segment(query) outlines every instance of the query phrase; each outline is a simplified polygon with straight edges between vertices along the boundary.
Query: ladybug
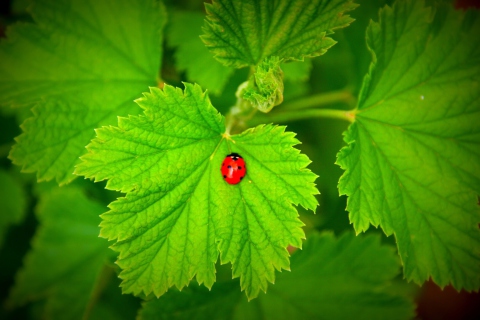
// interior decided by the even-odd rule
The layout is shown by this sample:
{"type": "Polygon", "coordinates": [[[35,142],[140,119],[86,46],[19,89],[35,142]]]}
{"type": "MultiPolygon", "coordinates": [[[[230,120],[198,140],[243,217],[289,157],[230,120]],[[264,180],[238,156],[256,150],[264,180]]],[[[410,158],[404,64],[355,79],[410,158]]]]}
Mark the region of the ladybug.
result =
{"type": "Polygon", "coordinates": [[[232,184],[237,184],[242,181],[242,180],[246,174],[246,168],[244,159],[240,155],[236,153],[232,153],[227,155],[222,164],[221,168],[221,172],[224,179],[227,183],[232,184]]]}

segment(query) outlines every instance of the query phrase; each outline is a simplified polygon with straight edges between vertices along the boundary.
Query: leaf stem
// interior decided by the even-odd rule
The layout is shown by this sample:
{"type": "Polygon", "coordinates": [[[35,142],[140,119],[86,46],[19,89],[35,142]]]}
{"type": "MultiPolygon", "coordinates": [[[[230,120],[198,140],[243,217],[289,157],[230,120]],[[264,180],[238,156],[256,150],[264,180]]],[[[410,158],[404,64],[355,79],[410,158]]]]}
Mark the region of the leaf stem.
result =
{"type": "Polygon", "coordinates": [[[242,89],[246,86],[247,81],[239,86],[236,93],[237,101],[226,117],[226,133],[230,135],[239,132],[248,127],[270,122],[281,123],[311,118],[331,118],[345,120],[352,123],[355,119],[356,110],[319,109],[324,106],[339,103],[343,103],[352,107],[355,102],[355,98],[348,87],[340,90],[322,93],[294,100],[278,106],[272,112],[265,114],[256,112],[257,108],[249,108],[251,104],[245,103],[242,97],[242,89]]]}
{"type": "Polygon", "coordinates": [[[343,89],[341,90],[324,93],[314,95],[288,102],[279,106],[277,110],[298,110],[310,108],[317,108],[326,105],[337,103],[345,103],[352,106],[355,100],[354,96],[352,95],[351,90],[347,89],[343,89]]]}
{"type": "Polygon", "coordinates": [[[98,275],[97,276],[95,284],[93,290],[90,295],[88,302],[83,315],[82,319],[89,319],[91,313],[94,306],[95,306],[106,287],[112,279],[115,272],[113,268],[106,262],[102,267],[98,275]]]}
{"type": "Polygon", "coordinates": [[[349,110],[327,109],[307,109],[299,112],[298,110],[292,111],[280,111],[274,112],[267,114],[258,114],[255,118],[250,120],[248,124],[252,126],[257,125],[263,123],[267,123],[271,122],[276,123],[284,123],[298,120],[314,118],[328,118],[339,119],[347,121],[352,123],[355,119],[356,110],[349,110]]]}
{"type": "Polygon", "coordinates": [[[243,90],[248,86],[248,80],[239,86],[236,93],[237,100],[235,105],[230,108],[230,110],[226,116],[226,134],[231,135],[243,131],[246,127],[246,122],[253,117],[257,110],[256,108],[252,108],[251,104],[243,99],[243,90]]]}

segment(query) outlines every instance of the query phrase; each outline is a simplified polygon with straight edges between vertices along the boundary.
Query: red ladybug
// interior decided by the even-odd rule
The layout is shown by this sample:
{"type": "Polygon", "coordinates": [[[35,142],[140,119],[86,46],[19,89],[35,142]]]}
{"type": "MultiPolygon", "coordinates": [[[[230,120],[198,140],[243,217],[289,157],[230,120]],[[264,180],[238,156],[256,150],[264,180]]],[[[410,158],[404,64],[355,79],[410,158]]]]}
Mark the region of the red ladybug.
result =
{"type": "Polygon", "coordinates": [[[232,184],[237,184],[242,181],[242,180],[246,174],[246,168],[244,159],[240,155],[236,153],[232,153],[227,155],[222,164],[221,168],[221,172],[224,179],[227,183],[232,184]]]}

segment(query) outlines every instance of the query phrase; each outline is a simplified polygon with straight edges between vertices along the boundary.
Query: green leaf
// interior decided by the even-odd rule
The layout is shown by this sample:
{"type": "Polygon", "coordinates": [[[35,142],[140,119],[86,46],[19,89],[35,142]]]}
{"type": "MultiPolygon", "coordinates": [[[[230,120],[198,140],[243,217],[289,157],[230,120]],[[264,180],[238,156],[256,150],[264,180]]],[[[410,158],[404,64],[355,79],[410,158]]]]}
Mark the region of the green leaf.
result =
{"type": "Polygon", "coordinates": [[[280,67],[281,60],[277,57],[271,57],[265,59],[256,69],[255,73],[250,78],[247,86],[243,92],[242,96],[247,101],[255,108],[265,113],[269,112],[273,107],[283,103],[283,91],[284,87],[283,82],[283,73],[280,67]]]}
{"type": "Polygon", "coordinates": [[[22,172],[36,172],[38,182],[55,179],[58,183],[63,184],[70,182],[76,177],[72,174],[75,166],[79,161],[79,156],[85,152],[85,147],[94,136],[94,128],[113,123],[116,118],[116,114],[126,114],[132,112],[136,113],[139,108],[134,106],[133,101],[145,87],[144,85],[130,86],[99,85],[83,93],[78,92],[73,96],[47,100],[33,108],[34,116],[26,120],[22,125],[23,133],[15,139],[17,143],[13,148],[9,156],[14,164],[22,165],[22,172]]]}
{"type": "Polygon", "coordinates": [[[101,293],[97,298],[94,306],[89,315],[88,320],[130,320],[135,319],[142,302],[136,296],[122,294],[121,289],[119,286],[120,282],[116,273],[117,269],[109,268],[110,275],[103,285],[101,293]]]}
{"type": "Polygon", "coordinates": [[[0,193],[1,197],[0,206],[0,247],[2,246],[4,238],[8,229],[12,225],[18,224],[24,219],[27,202],[25,192],[22,186],[12,175],[5,171],[0,169],[0,193]]]}
{"type": "Polygon", "coordinates": [[[99,214],[104,211],[104,206],[88,199],[79,189],[72,188],[57,189],[42,196],[36,211],[40,224],[32,244],[32,248],[25,258],[24,266],[17,275],[15,285],[12,290],[8,301],[11,306],[18,306],[34,300],[46,299],[44,318],[51,319],[78,319],[88,314],[91,300],[95,298],[94,286],[98,281],[107,258],[111,254],[106,241],[98,237],[99,214]]]}
{"type": "Polygon", "coordinates": [[[25,14],[30,4],[30,0],[12,0],[11,3],[11,11],[14,15],[18,15],[25,14]]]}
{"type": "Polygon", "coordinates": [[[286,63],[281,64],[281,68],[284,74],[284,78],[286,81],[290,81],[294,83],[303,82],[307,81],[310,76],[310,72],[312,68],[312,59],[306,59],[303,61],[293,61],[286,63]]]}
{"type": "MultiPolygon", "coordinates": [[[[154,298],[143,303],[137,317],[138,320],[171,319],[192,319],[196,320],[207,319],[211,320],[220,319],[224,320],[238,318],[235,313],[235,309],[243,300],[247,300],[238,289],[238,281],[230,281],[228,282],[215,284],[212,290],[206,288],[193,283],[181,291],[171,290],[159,299],[154,298]]],[[[263,298],[260,295],[259,299],[263,298]]]]}
{"type": "Polygon", "coordinates": [[[305,245],[305,249],[292,255],[292,272],[283,272],[277,276],[277,280],[266,295],[260,295],[257,300],[249,302],[236,289],[235,282],[220,283],[215,285],[211,291],[193,285],[181,292],[171,291],[160,299],[154,299],[144,303],[138,318],[142,320],[159,319],[369,319],[410,319],[414,314],[414,305],[410,300],[397,294],[395,286],[391,286],[390,282],[399,272],[399,262],[390,246],[380,246],[379,236],[356,237],[348,233],[336,239],[330,234],[312,234],[305,245]]]}
{"type": "Polygon", "coordinates": [[[243,1],[219,0],[206,5],[207,16],[202,39],[218,61],[227,66],[238,68],[249,66],[255,66],[267,57],[274,56],[287,60],[301,60],[305,57],[315,57],[323,54],[336,42],[328,36],[336,29],[348,26],[354,20],[344,13],[355,9],[357,5],[351,1],[335,0],[331,1],[323,0],[308,1],[304,0],[285,1],[253,0],[243,1]]]}
{"type": "Polygon", "coordinates": [[[339,183],[339,193],[349,195],[347,208],[355,228],[359,232],[367,230],[370,224],[382,227],[387,235],[395,235],[407,279],[420,284],[431,277],[441,288],[451,282],[456,289],[477,290],[480,286],[480,232],[479,227],[480,215],[477,197],[480,193],[480,91],[478,87],[480,79],[480,44],[477,40],[480,29],[479,13],[456,11],[446,6],[439,6],[434,10],[424,7],[423,1],[399,1],[394,6],[381,9],[379,23],[372,22],[367,31],[367,42],[373,56],[373,61],[361,92],[355,121],[345,134],[345,141],[349,144],[338,153],[338,163],[345,171],[339,183]]]}
{"type": "Polygon", "coordinates": [[[233,73],[234,69],[224,66],[215,60],[200,38],[201,28],[204,22],[205,15],[199,12],[183,11],[173,11],[169,17],[169,23],[166,35],[169,45],[177,48],[175,53],[176,63],[176,67],[180,70],[186,72],[187,79],[191,82],[195,82],[213,94],[220,94],[225,86],[228,80],[233,73]]]}
{"type": "Polygon", "coordinates": [[[94,137],[94,128],[102,125],[115,123],[117,115],[125,115],[139,112],[132,100],[147,88],[157,84],[161,57],[162,30],[165,18],[163,7],[155,0],[143,1],[117,1],[113,4],[104,1],[62,0],[37,0],[31,9],[35,23],[16,24],[7,31],[8,38],[0,42],[0,105],[11,105],[15,107],[36,105],[33,116],[23,124],[24,133],[19,137],[10,155],[14,163],[23,166],[23,170],[37,173],[38,181],[55,179],[60,183],[68,183],[76,177],[72,174],[74,166],[89,140],[94,137]]]}
{"type": "Polygon", "coordinates": [[[222,264],[232,262],[234,277],[240,277],[242,287],[249,298],[257,297],[259,290],[266,290],[267,281],[274,282],[274,270],[289,269],[287,245],[299,247],[304,236],[298,214],[292,203],[314,210],[317,204],[314,194],[318,193],[313,182],[316,176],[304,167],[309,164],[308,158],[292,146],[299,143],[292,133],[284,132],[285,128],[271,125],[257,127],[232,136],[225,133],[224,119],[214,108],[199,86],[185,83],[185,91],[166,85],[163,90],[154,88],[137,102],[145,110],[143,115],[119,119],[118,127],[105,127],[97,130],[97,137],[87,147],[89,152],[82,157],[83,162],[77,166],[76,173],[97,180],[108,179],[107,188],[127,192],[126,196],[110,204],[111,211],[102,215],[101,236],[118,242],[112,247],[119,253],[118,265],[124,270],[120,275],[124,292],[161,295],[172,285],[182,288],[195,276],[198,282],[211,287],[215,280],[215,265],[219,251],[222,264]],[[220,170],[224,157],[234,151],[245,157],[247,169],[245,179],[237,185],[229,185],[223,180],[220,170]]]}

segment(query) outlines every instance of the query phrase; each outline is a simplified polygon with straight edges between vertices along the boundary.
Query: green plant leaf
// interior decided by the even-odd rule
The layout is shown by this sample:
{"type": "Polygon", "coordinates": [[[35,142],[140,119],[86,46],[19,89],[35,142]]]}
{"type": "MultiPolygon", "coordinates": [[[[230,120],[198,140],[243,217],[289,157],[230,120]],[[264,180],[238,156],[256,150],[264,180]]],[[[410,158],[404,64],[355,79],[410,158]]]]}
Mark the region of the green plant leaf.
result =
{"type": "Polygon", "coordinates": [[[111,252],[106,241],[98,237],[99,214],[104,212],[104,206],[89,199],[77,188],[62,188],[43,194],[36,211],[40,224],[32,244],[32,248],[25,258],[24,266],[17,275],[15,285],[12,290],[8,302],[10,306],[19,306],[31,301],[46,299],[46,304],[43,317],[49,319],[78,319],[88,314],[91,300],[96,298],[94,289],[107,259],[111,252]]]}
{"type": "Polygon", "coordinates": [[[252,107],[257,109],[265,113],[269,112],[273,107],[278,105],[283,102],[283,91],[284,87],[283,82],[283,73],[280,67],[281,60],[277,57],[272,57],[264,59],[256,69],[254,74],[250,78],[246,87],[242,95],[245,100],[251,103],[252,107]]]}
{"type": "Polygon", "coordinates": [[[410,319],[414,314],[414,305],[408,298],[397,294],[396,288],[389,283],[399,273],[399,262],[391,247],[381,245],[378,236],[356,237],[348,232],[336,240],[331,234],[312,234],[306,243],[303,251],[293,253],[291,264],[292,272],[283,272],[277,276],[277,280],[266,295],[260,295],[257,300],[249,302],[239,293],[235,282],[217,283],[210,292],[206,289],[193,285],[181,292],[171,291],[160,299],[154,299],[144,303],[138,318],[142,320],[160,319],[340,319],[410,319]]]}
{"type": "Polygon", "coordinates": [[[234,69],[229,67],[224,66],[215,60],[200,38],[204,21],[205,15],[199,12],[185,11],[173,11],[169,17],[169,23],[166,34],[167,40],[170,46],[178,48],[175,53],[176,63],[176,67],[181,71],[185,70],[188,81],[197,83],[202,87],[214,94],[220,94],[233,73],[234,69]]]}
{"type": "Polygon", "coordinates": [[[338,163],[345,171],[339,183],[339,193],[349,195],[347,208],[352,222],[357,232],[365,231],[370,225],[381,226],[387,235],[395,235],[407,279],[420,284],[431,277],[441,288],[451,282],[456,289],[477,290],[480,286],[480,232],[479,227],[480,215],[477,197],[480,193],[480,90],[480,43],[477,39],[480,29],[479,12],[454,11],[450,6],[440,5],[435,10],[425,7],[423,1],[399,1],[391,8],[387,6],[381,10],[379,22],[372,22],[367,31],[367,42],[373,56],[373,61],[361,92],[355,121],[345,134],[345,141],[349,144],[338,153],[338,163]]]}
{"type": "MultiPolygon", "coordinates": [[[[138,320],[169,319],[193,319],[197,320],[206,319],[220,319],[224,320],[237,318],[234,313],[235,307],[239,305],[242,300],[247,300],[244,296],[238,289],[238,281],[231,281],[224,283],[218,283],[210,290],[202,286],[192,283],[181,291],[175,290],[171,290],[159,299],[154,298],[143,302],[142,307],[139,311],[137,318],[138,320]]],[[[262,296],[257,299],[261,300],[262,296]]],[[[254,303],[255,300],[249,303],[254,303]]]]}
{"type": "Polygon", "coordinates": [[[94,137],[94,128],[102,125],[115,123],[117,115],[126,115],[140,111],[132,100],[149,87],[157,85],[161,56],[162,30],[165,18],[163,7],[156,1],[125,0],[109,3],[104,1],[62,0],[36,0],[31,11],[35,23],[16,24],[6,31],[8,38],[0,42],[0,105],[11,105],[15,107],[36,105],[33,117],[25,121],[22,127],[24,131],[10,155],[14,163],[22,166],[25,172],[37,172],[38,181],[55,179],[60,183],[67,183],[74,179],[73,169],[89,140],[94,137]]]}
{"type": "Polygon", "coordinates": [[[110,269],[111,275],[103,286],[101,294],[97,299],[94,306],[89,315],[88,320],[129,320],[136,319],[136,315],[141,306],[141,300],[134,296],[122,294],[121,289],[119,286],[120,282],[116,274],[116,269],[110,269]]]}
{"type": "Polygon", "coordinates": [[[107,188],[127,192],[126,196],[110,204],[110,211],[102,215],[101,236],[118,242],[112,247],[119,253],[118,265],[123,269],[120,275],[124,292],[161,295],[173,285],[181,289],[195,276],[198,282],[211,287],[215,280],[215,265],[220,251],[221,263],[233,263],[233,277],[240,277],[241,286],[249,298],[257,297],[259,290],[266,290],[267,281],[274,282],[274,270],[289,269],[287,245],[299,247],[304,236],[298,214],[292,203],[314,210],[317,204],[314,194],[318,193],[314,185],[315,175],[305,168],[309,163],[309,159],[292,146],[299,143],[292,133],[284,132],[285,128],[271,125],[257,127],[232,136],[225,133],[224,119],[214,108],[199,86],[185,83],[185,91],[166,85],[163,90],[154,88],[137,102],[144,110],[144,115],[119,119],[118,127],[105,127],[97,130],[97,136],[87,147],[88,153],[82,157],[83,162],[77,166],[76,173],[97,180],[108,179],[107,188]],[[237,185],[229,185],[223,180],[220,170],[224,157],[234,151],[245,157],[247,169],[245,179],[237,185]]]}
{"type": "Polygon", "coordinates": [[[306,59],[303,61],[293,61],[286,63],[281,64],[281,68],[284,74],[284,79],[293,83],[304,82],[308,80],[310,76],[310,72],[312,68],[312,59],[306,59]]]}
{"type": "Polygon", "coordinates": [[[245,1],[219,0],[206,5],[207,16],[202,39],[218,61],[227,66],[238,68],[257,65],[264,59],[271,56],[276,56],[285,60],[301,60],[305,57],[315,57],[323,54],[336,42],[328,36],[336,29],[348,26],[354,20],[344,13],[353,10],[357,5],[351,1],[335,0],[331,1],[323,0],[308,1],[304,0],[286,1],[251,0],[245,1]]]}
{"type": "Polygon", "coordinates": [[[1,196],[0,207],[0,247],[2,246],[4,238],[8,229],[12,225],[18,224],[24,219],[27,202],[25,192],[21,184],[10,174],[0,168],[0,192],[1,196]]]}

